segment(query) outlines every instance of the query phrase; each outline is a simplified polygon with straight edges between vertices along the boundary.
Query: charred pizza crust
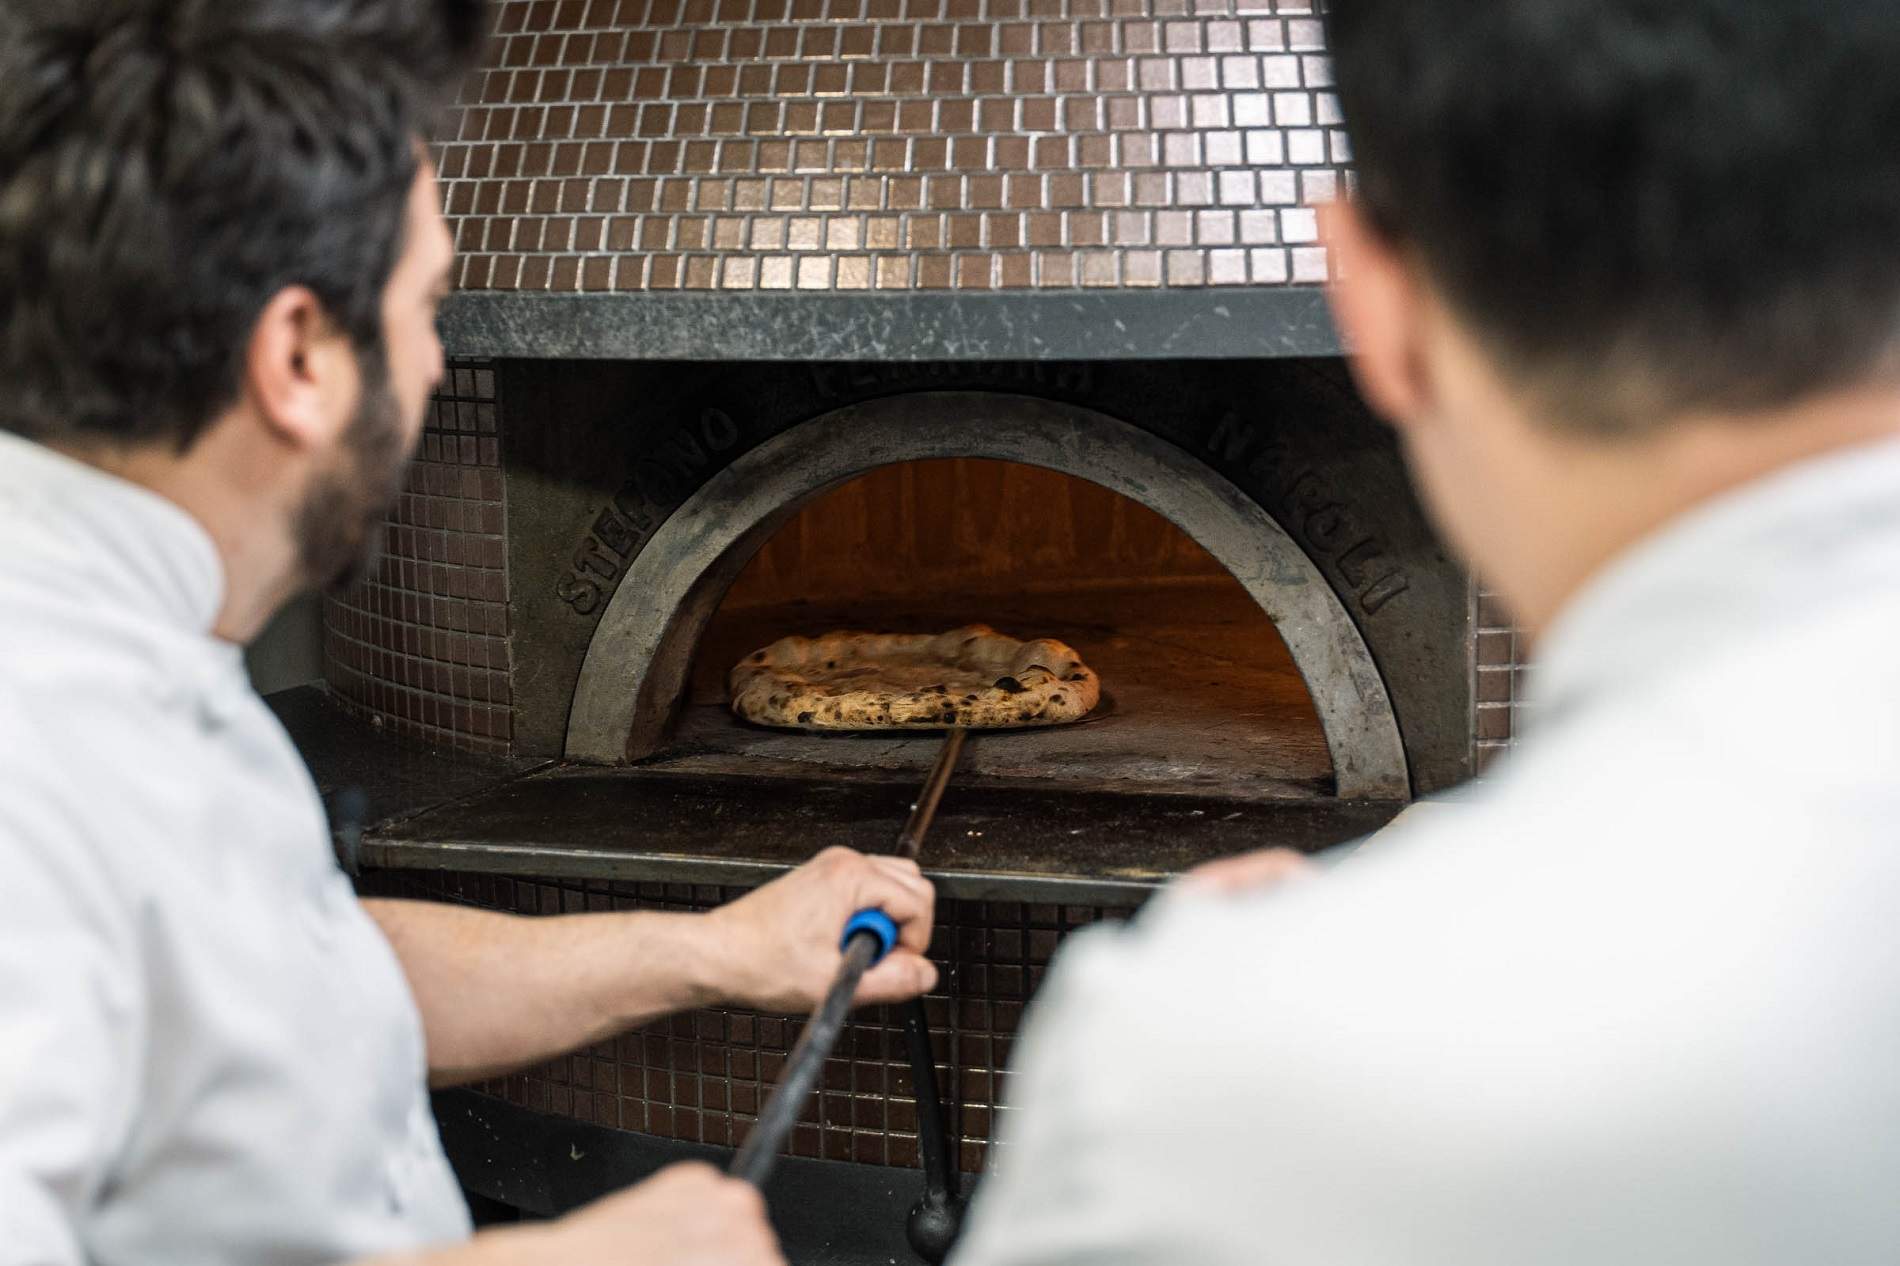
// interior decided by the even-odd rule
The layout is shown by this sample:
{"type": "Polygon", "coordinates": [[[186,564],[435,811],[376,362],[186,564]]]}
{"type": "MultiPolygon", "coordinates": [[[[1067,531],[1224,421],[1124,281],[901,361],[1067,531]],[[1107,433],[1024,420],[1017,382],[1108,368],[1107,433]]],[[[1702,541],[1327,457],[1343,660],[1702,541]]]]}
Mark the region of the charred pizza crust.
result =
{"type": "Polygon", "coordinates": [[[733,712],[743,719],[764,725],[819,730],[994,728],[1053,725],[1082,719],[1098,704],[1099,680],[1069,645],[1050,639],[1022,642],[982,625],[971,625],[934,636],[838,632],[815,638],[787,637],[747,657],[730,672],[729,683],[733,712]]]}

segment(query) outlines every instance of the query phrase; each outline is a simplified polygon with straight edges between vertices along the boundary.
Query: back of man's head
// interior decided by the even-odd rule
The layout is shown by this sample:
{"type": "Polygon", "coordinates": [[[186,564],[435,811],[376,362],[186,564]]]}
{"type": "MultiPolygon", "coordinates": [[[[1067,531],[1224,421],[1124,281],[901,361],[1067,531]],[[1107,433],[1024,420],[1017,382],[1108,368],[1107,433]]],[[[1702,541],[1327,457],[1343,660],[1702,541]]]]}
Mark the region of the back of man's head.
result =
{"type": "Polygon", "coordinates": [[[478,38],[480,0],[14,0],[0,10],[0,384],[0,428],[56,443],[190,446],[213,417],[237,398],[249,331],[268,299],[288,285],[307,286],[362,355],[381,354],[380,295],[400,250],[405,204],[419,162],[418,143],[443,88],[471,55],[478,38]]]}
{"type": "Polygon", "coordinates": [[[1631,433],[1683,413],[1763,411],[1878,378],[1900,379],[1900,12],[1895,0],[1333,0],[1328,24],[1341,101],[1354,146],[1361,204],[1372,224],[1413,256],[1431,282],[1546,417],[1588,434],[1631,433]]]}

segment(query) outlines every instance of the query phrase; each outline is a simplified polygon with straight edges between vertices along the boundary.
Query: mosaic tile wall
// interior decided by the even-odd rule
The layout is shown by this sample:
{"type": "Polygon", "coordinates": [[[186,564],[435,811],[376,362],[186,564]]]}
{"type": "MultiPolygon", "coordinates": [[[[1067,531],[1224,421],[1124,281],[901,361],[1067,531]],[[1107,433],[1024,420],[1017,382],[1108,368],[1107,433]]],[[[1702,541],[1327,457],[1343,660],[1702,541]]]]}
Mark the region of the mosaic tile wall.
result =
{"type": "Polygon", "coordinates": [[[1522,638],[1496,594],[1480,589],[1475,649],[1475,732],[1477,763],[1480,774],[1514,743],[1527,665],[1521,661],[1522,638]]]}
{"type": "Polygon", "coordinates": [[[502,0],[486,68],[472,75],[436,150],[465,288],[515,290],[862,290],[1269,285],[1323,282],[1328,270],[1311,206],[1339,189],[1349,159],[1315,0],[502,0]]]}
{"type": "Polygon", "coordinates": [[[436,747],[501,754],[510,750],[512,724],[504,529],[504,490],[500,459],[498,406],[493,369],[480,362],[453,363],[438,394],[403,493],[387,524],[383,555],[374,574],[345,595],[324,602],[324,655],[327,682],[343,706],[394,732],[436,747]]]}
{"type": "MultiPolygon", "coordinates": [[[[742,1139],[798,1035],[799,1022],[726,1008],[687,1013],[531,1070],[477,1088],[535,1110],[669,1138],[736,1146],[742,1139]]],[[[1074,929],[1128,911],[1016,903],[943,901],[930,953],[943,972],[938,992],[925,999],[934,1034],[940,1093],[962,1104],[956,1125],[962,1169],[978,1173],[997,1122],[1013,1040],[1025,1007],[1062,938],[1074,929]]],[[[912,1167],[919,1165],[913,1085],[901,1023],[896,1013],[873,1007],[849,1023],[786,1150],[791,1155],[912,1167]]],[[[358,882],[364,895],[422,897],[530,914],[619,909],[703,910],[739,895],[741,890],[677,885],[543,882],[474,875],[376,871],[358,882]]]]}

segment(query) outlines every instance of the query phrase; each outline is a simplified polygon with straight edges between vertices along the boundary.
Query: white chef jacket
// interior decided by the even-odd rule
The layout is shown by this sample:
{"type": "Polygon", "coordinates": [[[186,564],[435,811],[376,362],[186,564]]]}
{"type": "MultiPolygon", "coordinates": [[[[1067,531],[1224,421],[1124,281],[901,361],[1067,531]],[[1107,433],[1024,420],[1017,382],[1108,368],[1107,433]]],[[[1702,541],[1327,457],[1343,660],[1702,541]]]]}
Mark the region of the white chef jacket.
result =
{"type": "Polygon", "coordinates": [[[1541,647],[1530,734],[1471,798],[1366,845],[1326,875],[1274,892],[1220,900],[1169,894],[1126,931],[1091,930],[1066,947],[1027,1023],[994,1170],[981,1188],[956,1266],[1143,1263],[1300,1266],[1731,1266],[1900,1262],[1900,443],[1886,442],[1793,467],[1689,512],[1609,567],[1569,605],[1541,647]]]}
{"type": "Polygon", "coordinates": [[[197,521],[166,499],[14,436],[0,432],[0,1266],[253,1266],[328,1263],[467,1235],[469,1220],[428,1111],[420,1020],[394,954],[333,862],[321,802],[296,750],[246,680],[239,649],[210,635],[224,587],[219,555],[197,521]]]}

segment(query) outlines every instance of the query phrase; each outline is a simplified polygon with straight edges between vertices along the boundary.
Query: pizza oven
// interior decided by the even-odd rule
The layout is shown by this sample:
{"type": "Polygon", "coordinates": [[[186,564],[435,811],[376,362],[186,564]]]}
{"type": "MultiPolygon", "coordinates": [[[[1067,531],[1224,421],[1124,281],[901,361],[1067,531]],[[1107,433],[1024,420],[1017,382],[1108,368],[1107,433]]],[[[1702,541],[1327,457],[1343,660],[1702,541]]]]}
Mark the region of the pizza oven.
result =
{"type": "MultiPolygon", "coordinates": [[[[927,12],[854,0],[674,0],[639,5],[503,0],[497,41],[436,151],[463,269],[444,327],[451,361],[376,575],[324,605],[325,687],[276,700],[332,801],[341,852],[366,892],[432,896],[532,914],[607,908],[704,909],[834,843],[887,850],[937,744],[929,734],[817,734],[747,725],[726,707],[724,675],[742,656],[790,633],[942,631],[971,623],[1071,643],[1102,678],[1102,705],[1075,725],[974,735],[922,859],[939,888],[941,988],[927,1003],[957,1160],[981,1168],[1021,1011],[1064,935],[1130,913],[1169,877],[1206,858],[1276,843],[1313,852],[1375,830],[1414,797],[1459,783],[1509,737],[1513,645],[1507,625],[1445,556],[1408,488],[1395,442],[1356,397],[1324,310],[1310,204],[1349,176],[1312,6],[1289,2],[1171,13],[934,0],[927,12]]],[[[723,1009],[692,1014],[438,1103],[445,1139],[471,1193],[538,1213],[562,1208],[665,1161],[735,1145],[782,1065],[797,1024],[723,1009]]],[[[796,1260],[900,1260],[921,1121],[897,1019],[872,1011],[852,1022],[792,1143],[772,1202],[796,1260]]]]}

